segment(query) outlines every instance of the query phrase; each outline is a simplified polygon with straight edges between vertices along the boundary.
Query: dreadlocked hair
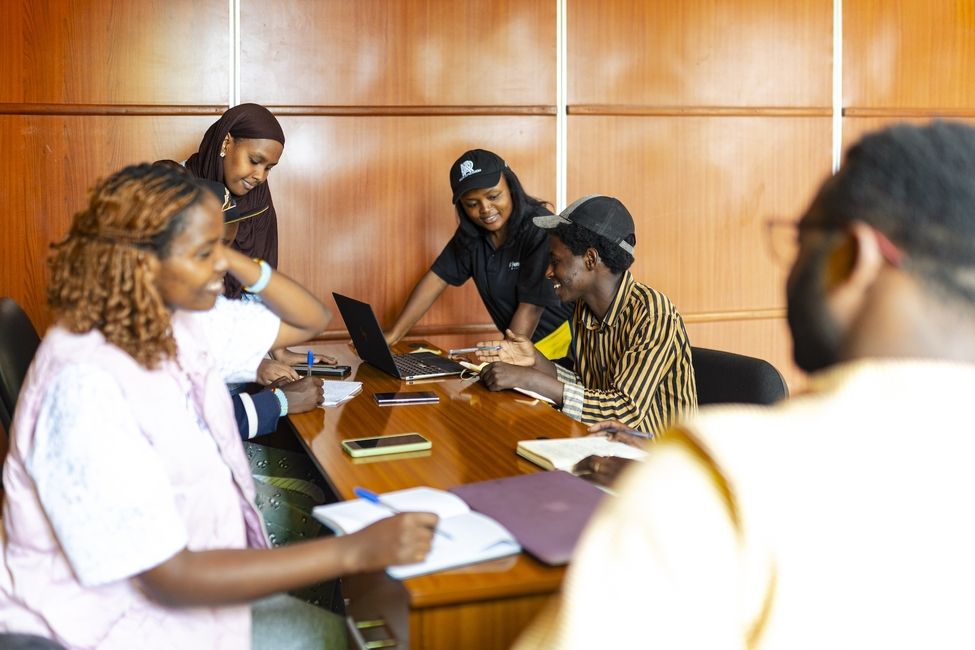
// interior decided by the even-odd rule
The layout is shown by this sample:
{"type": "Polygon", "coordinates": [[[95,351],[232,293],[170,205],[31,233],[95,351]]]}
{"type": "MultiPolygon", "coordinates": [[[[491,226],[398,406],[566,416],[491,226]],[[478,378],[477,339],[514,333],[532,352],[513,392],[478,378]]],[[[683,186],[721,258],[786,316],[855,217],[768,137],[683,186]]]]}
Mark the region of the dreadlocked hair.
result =
{"type": "Polygon", "coordinates": [[[172,334],[171,314],[157,287],[158,261],[168,256],[171,242],[184,228],[186,210],[202,199],[204,191],[198,182],[163,166],[143,164],[127,167],[98,182],[89,194],[88,208],[75,214],[68,234],[64,240],[51,246],[52,254],[48,261],[51,277],[48,293],[48,303],[60,324],[72,332],[80,334],[96,329],[111,343],[128,353],[142,366],[153,370],[162,360],[176,357],[176,342],[172,334]]]}

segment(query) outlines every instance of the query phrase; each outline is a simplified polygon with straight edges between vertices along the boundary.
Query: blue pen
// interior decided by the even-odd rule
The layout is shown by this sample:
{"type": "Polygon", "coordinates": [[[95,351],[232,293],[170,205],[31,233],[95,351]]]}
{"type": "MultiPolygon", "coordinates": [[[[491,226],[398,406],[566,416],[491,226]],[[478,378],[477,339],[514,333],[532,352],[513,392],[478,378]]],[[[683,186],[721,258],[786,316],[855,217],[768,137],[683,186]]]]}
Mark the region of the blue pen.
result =
{"type": "MultiPolygon", "coordinates": [[[[400,514],[401,511],[385,502],[381,500],[379,495],[371,491],[361,487],[355,487],[353,491],[355,495],[369,502],[382,507],[390,511],[395,514],[400,514]]],[[[453,539],[450,535],[436,528],[433,532],[449,540],[453,539]]]]}
{"type": "Polygon", "coordinates": [[[308,377],[312,376],[312,367],[314,363],[314,355],[312,350],[307,350],[308,377]]]}

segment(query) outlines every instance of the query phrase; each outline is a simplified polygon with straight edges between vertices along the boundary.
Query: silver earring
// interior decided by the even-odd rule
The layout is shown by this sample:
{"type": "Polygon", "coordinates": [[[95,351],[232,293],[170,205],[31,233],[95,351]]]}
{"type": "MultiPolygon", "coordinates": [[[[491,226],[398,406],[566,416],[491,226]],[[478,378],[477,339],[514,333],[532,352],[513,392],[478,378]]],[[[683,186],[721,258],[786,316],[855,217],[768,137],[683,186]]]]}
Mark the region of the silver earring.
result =
{"type": "Polygon", "coordinates": [[[221,151],[219,155],[221,158],[225,157],[225,152],[223,151],[221,151]]]}

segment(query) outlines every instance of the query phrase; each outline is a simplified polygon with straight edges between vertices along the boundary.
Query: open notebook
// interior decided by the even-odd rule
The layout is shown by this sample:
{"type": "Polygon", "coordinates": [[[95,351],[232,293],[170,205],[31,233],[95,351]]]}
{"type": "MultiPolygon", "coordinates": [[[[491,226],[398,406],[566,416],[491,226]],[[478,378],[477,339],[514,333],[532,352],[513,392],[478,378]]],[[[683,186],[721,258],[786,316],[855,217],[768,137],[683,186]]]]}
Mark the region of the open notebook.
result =
{"type": "MultiPolygon", "coordinates": [[[[516,554],[521,551],[521,547],[509,531],[492,518],[472,511],[462,499],[448,492],[428,487],[417,487],[387,493],[380,495],[383,502],[400,511],[420,511],[437,513],[440,518],[431,551],[424,562],[414,564],[389,567],[386,572],[393,578],[402,579],[516,554]]],[[[359,498],[347,501],[313,508],[314,517],[339,534],[351,534],[394,513],[388,508],[359,498]]]]}
{"type": "Polygon", "coordinates": [[[647,452],[621,442],[610,440],[603,436],[593,435],[583,437],[525,440],[517,442],[516,453],[530,461],[548,470],[561,470],[570,472],[577,463],[589,456],[613,456],[636,460],[641,460],[647,456],[647,452]]]}
{"type": "Polygon", "coordinates": [[[324,400],[322,407],[331,407],[338,406],[359,394],[362,390],[362,382],[352,381],[323,380],[324,400]]]}

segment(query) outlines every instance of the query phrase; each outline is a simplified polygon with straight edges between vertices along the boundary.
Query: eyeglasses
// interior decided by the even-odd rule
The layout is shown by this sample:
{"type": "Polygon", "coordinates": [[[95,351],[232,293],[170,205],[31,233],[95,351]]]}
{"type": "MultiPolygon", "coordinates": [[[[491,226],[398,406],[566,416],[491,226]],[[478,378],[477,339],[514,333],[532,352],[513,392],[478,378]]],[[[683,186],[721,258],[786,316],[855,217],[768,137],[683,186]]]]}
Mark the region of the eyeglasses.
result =
{"type": "MultiPolygon", "coordinates": [[[[842,230],[841,226],[834,224],[820,224],[805,222],[799,222],[778,218],[773,218],[765,221],[768,248],[773,258],[777,263],[791,267],[798,256],[800,245],[799,234],[804,230],[835,231],[842,230]]],[[[897,267],[901,266],[905,257],[904,252],[899,248],[885,235],[875,228],[869,227],[875,237],[880,252],[885,261],[892,266],[897,267]]]]}
{"type": "Polygon", "coordinates": [[[795,261],[798,256],[800,245],[799,235],[801,230],[811,230],[815,229],[824,230],[834,229],[834,226],[806,224],[783,218],[774,218],[765,220],[765,232],[767,246],[772,258],[776,263],[789,268],[795,261]]]}

